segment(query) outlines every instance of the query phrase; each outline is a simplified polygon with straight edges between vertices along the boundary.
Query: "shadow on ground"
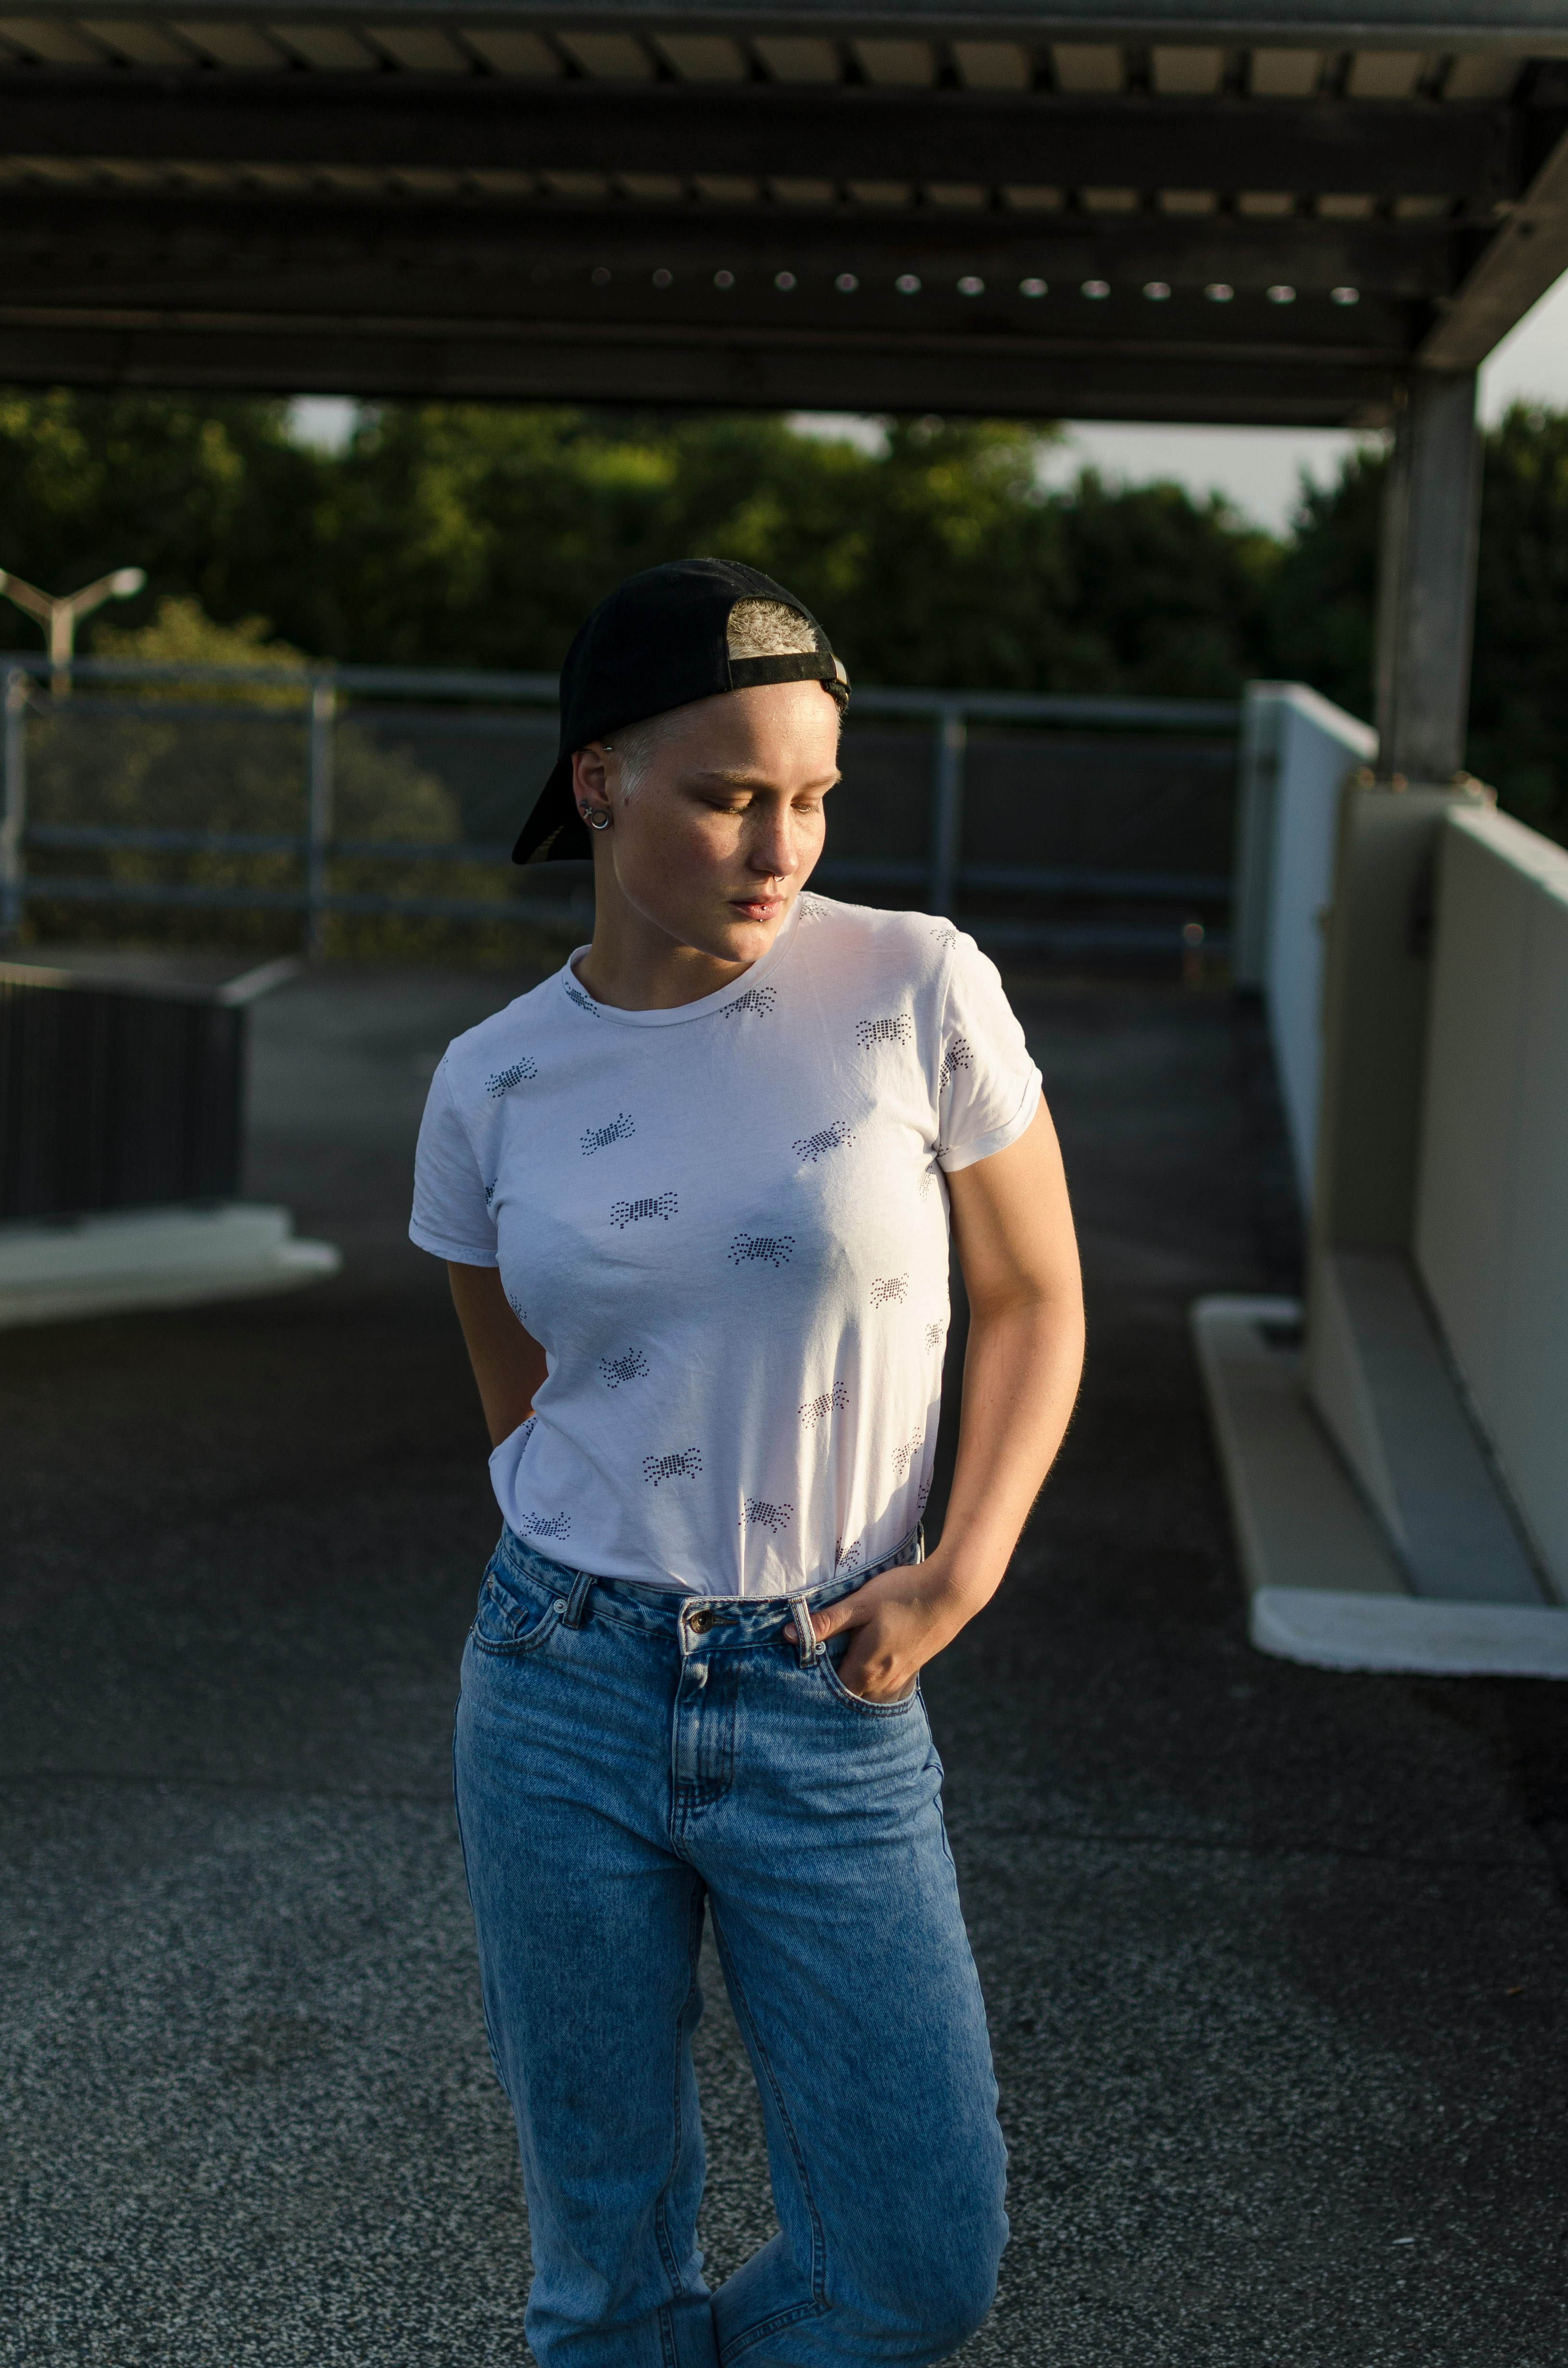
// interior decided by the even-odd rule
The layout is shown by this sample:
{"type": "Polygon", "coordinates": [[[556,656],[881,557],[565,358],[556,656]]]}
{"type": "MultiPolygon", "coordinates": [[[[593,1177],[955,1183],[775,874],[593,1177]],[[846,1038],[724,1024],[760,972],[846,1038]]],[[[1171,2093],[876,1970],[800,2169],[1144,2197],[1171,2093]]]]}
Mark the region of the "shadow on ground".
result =
{"type": "MultiPolygon", "coordinates": [[[[506,997],[495,979],[405,973],[309,978],[256,1010],[252,1184],[346,1250],[342,1278],[299,1299],[0,1336],[6,1473],[0,1586],[5,2216],[0,2362],[131,2368],[513,2368],[521,2362],[527,2241],[506,2108],[488,2069],[448,1790],[456,1659],[494,1528],[478,1418],[438,1269],[403,1239],[409,1155],[429,1072],[448,1037],[506,997]]],[[[1063,986],[1018,995],[1066,1142],[1091,1280],[1092,1364],[1078,1422],[1002,1598],[929,1675],[954,1844],[991,2010],[1012,2161],[1013,2237],[995,2317],[962,2356],[976,2368],[1556,2368],[1568,2340],[1562,1996],[1568,1930],[1552,1851],[1568,1832],[1568,1705],[1562,1689],[1331,1677],[1252,1653],[1183,1316],[1196,1292],[1289,1285],[1280,1153],[1248,1016],[1210,995],[1063,986]]],[[[699,2035],[712,2169],[704,2238],[720,2276],[773,2225],[750,2078],[721,1994],[699,2035]]]]}

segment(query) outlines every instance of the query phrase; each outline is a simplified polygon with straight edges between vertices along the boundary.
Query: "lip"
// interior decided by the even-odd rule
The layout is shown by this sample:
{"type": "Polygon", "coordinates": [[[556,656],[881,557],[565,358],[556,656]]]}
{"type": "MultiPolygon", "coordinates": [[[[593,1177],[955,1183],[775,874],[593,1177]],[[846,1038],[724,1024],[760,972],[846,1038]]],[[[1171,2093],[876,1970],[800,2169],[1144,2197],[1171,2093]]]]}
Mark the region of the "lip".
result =
{"type": "Polygon", "coordinates": [[[773,917],[784,909],[785,900],[780,897],[759,897],[751,899],[729,899],[733,910],[751,921],[765,921],[773,917]]]}

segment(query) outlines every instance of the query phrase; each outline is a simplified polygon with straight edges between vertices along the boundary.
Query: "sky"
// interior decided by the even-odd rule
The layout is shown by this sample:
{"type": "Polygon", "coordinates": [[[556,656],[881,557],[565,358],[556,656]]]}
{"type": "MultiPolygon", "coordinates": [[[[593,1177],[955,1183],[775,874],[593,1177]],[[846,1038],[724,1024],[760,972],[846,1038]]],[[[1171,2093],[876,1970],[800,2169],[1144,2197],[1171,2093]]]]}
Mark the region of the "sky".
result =
{"type": "MultiPolygon", "coordinates": [[[[1286,529],[1303,472],[1320,482],[1333,479],[1341,458],[1358,439],[1344,431],[1152,426],[1087,421],[1072,423],[1065,441],[1046,452],[1043,472],[1047,483],[1069,484],[1085,465],[1130,483],[1173,478],[1201,497],[1215,489],[1237,508],[1276,532],[1286,529]]],[[[1489,425],[1515,401],[1536,401],[1555,408],[1568,408],[1568,279],[1566,274],[1504,340],[1482,370],[1480,408],[1489,425]]],[[[344,398],[305,396],[292,405],[293,430],[301,439],[335,450],[351,434],[358,405],[344,398]]],[[[797,425],[812,433],[855,441],[874,450],[881,438],[876,422],[847,414],[797,415],[797,425]]]]}

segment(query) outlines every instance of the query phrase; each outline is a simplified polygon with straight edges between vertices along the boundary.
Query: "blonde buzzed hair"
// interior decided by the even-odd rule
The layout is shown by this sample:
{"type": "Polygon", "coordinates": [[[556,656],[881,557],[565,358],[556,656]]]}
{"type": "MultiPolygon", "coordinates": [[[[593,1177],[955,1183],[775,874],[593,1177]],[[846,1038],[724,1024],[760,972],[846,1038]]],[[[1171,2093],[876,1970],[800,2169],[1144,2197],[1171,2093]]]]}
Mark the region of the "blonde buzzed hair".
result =
{"type": "Polygon", "coordinates": [[[732,659],[813,654],[818,647],[817,636],[809,620],[799,611],[780,602],[763,598],[750,598],[737,601],[730,611],[727,628],[727,653],[732,659]]]}

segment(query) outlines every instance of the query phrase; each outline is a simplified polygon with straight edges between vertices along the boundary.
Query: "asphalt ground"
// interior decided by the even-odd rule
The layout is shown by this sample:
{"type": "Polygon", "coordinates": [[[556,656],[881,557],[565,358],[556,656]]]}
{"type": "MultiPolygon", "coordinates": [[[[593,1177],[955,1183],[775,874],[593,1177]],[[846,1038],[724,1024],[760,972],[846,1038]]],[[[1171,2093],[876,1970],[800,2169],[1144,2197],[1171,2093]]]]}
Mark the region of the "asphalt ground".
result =
{"type": "MultiPolygon", "coordinates": [[[[446,1040],[512,991],[495,976],[408,973],[309,977],[256,1009],[251,1188],[345,1249],[340,1279],[290,1299],[0,1334],[0,2142],[5,2155],[0,2362],[131,2368],[498,2368],[522,2362],[527,2240],[507,2109],[488,2067],[448,1782],[457,1656],[494,1531],[478,1415],[439,1270],[403,1239],[409,1156],[429,1070],[446,1040]]],[[[1078,1421],[1002,1596],[928,1674],[955,1851],[991,2013],[1011,2161],[1013,2236],[994,2317],[961,2356],[975,2368],[1557,2368],[1568,2351],[1568,2126],[1563,2114],[1568,1689],[1324,1675],[1253,1653],[1184,1317],[1198,1292],[1289,1285],[1292,1221],[1256,1022],[1219,994],[1103,984],[1017,991],[1065,1140],[1090,1279],[1091,1361],[1078,1421]]],[[[703,2232],[717,2279],[772,2226],[758,2116],[734,2027],[715,1981],[699,2049],[712,2169],[703,2232]]]]}

